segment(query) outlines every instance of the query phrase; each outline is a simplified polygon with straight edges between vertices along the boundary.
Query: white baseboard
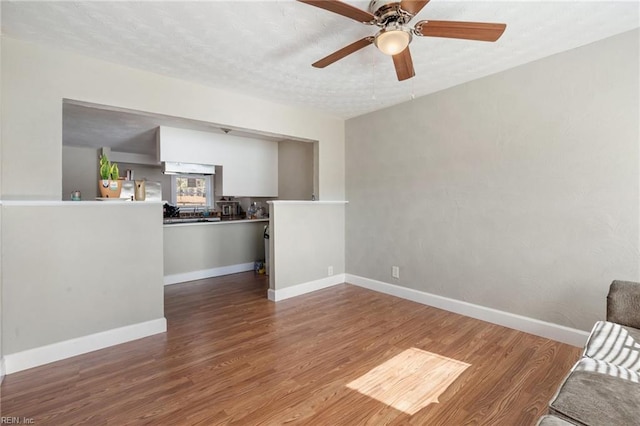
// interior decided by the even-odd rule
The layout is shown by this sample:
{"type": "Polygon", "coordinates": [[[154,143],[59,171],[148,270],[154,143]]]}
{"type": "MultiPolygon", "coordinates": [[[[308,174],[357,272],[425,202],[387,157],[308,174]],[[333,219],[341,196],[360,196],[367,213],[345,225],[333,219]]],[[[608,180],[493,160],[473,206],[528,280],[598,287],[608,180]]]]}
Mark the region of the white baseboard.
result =
{"type": "Polygon", "coordinates": [[[0,357],[0,385],[4,379],[5,373],[5,362],[4,357],[0,357]]]}
{"type": "Polygon", "coordinates": [[[254,270],[254,262],[246,263],[226,266],[215,268],[184,273],[169,275],[164,276],[164,285],[170,285],[184,282],[197,280],[215,277],[254,270]]]}
{"type": "Polygon", "coordinates": [[[158,319],[109,330],[40,347],[11,354],[4,355],[6,374],[11,374],[24,370],[86,353],[167,331],[167,325],[165,317],[158,319]]]}
{"type": "Polygon", "coordinates": [[[503,326],[547,338],[579,347],[583,347],[587,340],[588,332],[567,327],[527,317],[494,309],[420,291],[383,282],[349,274],[345,274],[346,282],[352,284],[372,290],[420,303],[503,326]]]}
{"type": "Polygon", "coordinates": [[[275,302],[283,300],[301,295],[336,285],[341,284],[345,282],[345,274],[338,274],[325,278],[288,287],[281,289],[275,289],[277,290],[269,289],[268,292],[268,299],[275,302]]]}

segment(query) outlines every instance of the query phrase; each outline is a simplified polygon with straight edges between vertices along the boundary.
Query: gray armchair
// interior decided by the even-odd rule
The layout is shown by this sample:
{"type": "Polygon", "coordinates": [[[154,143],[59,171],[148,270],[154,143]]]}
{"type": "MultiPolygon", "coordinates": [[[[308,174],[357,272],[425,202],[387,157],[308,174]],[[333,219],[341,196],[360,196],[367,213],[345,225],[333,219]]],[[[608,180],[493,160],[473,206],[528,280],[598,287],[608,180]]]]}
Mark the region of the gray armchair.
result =
{"type": "Polygon", "coordinates": [[[566,424],[597,426],[624,426],[640,424],[640,283],[624,281],[615,281],[611,284],[607,300],[607,321],[599,321],[594,325],[584,349],[583,356],[574,366],[549,404],[549,415],[540,419],[539,425],[547,426],[566,424]]]}

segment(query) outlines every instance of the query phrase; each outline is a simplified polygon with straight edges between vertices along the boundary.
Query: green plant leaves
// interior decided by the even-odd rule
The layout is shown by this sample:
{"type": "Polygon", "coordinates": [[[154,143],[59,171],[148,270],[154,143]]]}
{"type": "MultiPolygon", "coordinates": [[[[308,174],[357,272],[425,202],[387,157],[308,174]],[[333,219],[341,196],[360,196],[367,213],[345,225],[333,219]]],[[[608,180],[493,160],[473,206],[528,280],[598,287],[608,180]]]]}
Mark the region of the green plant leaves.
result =
{"type": "Polygon", "coordinates": [[[111,163],[108,159],[104,154],[100,156],[100,160],[99,173],[102,180],[117,180],[119,177],[119,171],[117,163],[111,163]]]}
{"type": "Polygon", "coordinates": [[[117,180],[119,177],[119,170],[117,164],[118,163],[112,163],[111,167],[110,168],[110,179],[115,180],[117,180]]]}

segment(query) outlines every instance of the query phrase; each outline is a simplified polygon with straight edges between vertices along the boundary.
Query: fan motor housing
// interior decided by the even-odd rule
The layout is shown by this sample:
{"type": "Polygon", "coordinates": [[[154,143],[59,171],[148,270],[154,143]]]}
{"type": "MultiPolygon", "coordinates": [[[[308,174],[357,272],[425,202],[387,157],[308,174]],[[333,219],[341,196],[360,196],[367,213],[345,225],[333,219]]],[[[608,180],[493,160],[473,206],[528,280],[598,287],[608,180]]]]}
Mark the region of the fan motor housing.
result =
{"type": "Polygon", "coordinates": [[[412,17],[412,15],[400,8],[400,1],[382,0],[371,0],[368,9],[376,18],[376,24],[379,26],[385,26],[391,23],[397,23],[401,25],[407,24],[412,17]]]}

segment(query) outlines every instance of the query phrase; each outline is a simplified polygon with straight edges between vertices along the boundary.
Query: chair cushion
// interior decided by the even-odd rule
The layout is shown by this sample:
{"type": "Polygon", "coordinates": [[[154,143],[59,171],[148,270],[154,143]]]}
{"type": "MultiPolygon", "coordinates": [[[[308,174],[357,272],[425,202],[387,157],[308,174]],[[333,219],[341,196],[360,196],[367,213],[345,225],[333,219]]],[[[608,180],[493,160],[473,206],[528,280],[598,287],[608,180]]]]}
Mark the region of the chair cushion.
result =
{"type": "Polygon", "coordinates": [[[549,415],[544,415],[546,416],[541,417],[538,422],[536,426],[573,426],[574,424],[562,419],[561,418],[549,415]]]}
{"type": "Polygon", "coordinates": [[[635,282],[615,280],[611,283],[607,299],[607,315],[606,319],[611,322],[622,324],[629,327],[640,329],[640,283],[635,282]]]}
{"type": "Polygon", "coordinates": [[[599,321],[594,326],[584,350],[583,356],[608,362],[636,372],[640,372],[640,330],[628,327],[624,327],[615,323],[603,321],[599,321]]]}
{"type": "Polygon", "coordinates": [[[626,426],[639,423],[640,415],[640,405],[637,400],[640,393],[640,373],[599,360],[588,358],[582,358],[576,364],[549,404],[549,413],[569,421],[584,425],[595,426],[605,425],[612,426],[626,426]]]}

